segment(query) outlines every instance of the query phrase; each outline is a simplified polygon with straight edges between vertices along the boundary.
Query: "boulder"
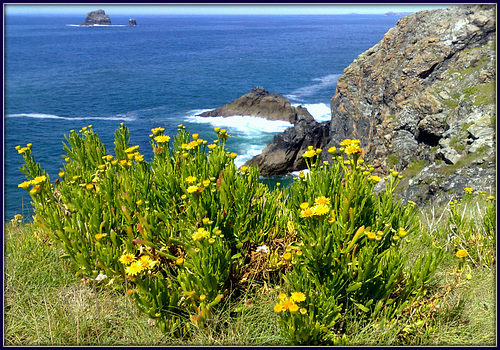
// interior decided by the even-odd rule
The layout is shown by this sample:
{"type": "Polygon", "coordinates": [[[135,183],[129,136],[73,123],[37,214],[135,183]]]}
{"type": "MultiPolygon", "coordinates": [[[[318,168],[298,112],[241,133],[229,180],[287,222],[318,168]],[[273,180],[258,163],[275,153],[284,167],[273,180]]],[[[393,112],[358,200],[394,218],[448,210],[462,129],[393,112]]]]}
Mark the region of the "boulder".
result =
{"type": "Polygon", "coordinates": [[[304,120],[313,121],[314,119],[310,113],[304,108],[300,106],[296,107],[291,106],[290,101],[278,93],[270,94],[265,88],[257,87],[252,89],[249,93],[242,96],[234,101],[214,110],[202,113],[198,116],[205,117],[218,117],[241,116],[251,116],[264,118],[270,120],[280,120],[287,121],[294,124],[300,120],[304,120]]]}
{"type": "Polygon", "coordinates": [[[83,26],[104,25],[111,25],[111,21],[109,16],[105,14],[104,10],[100,9],[100,10],[89,12],[86,17],[85,21],[80,25],[83,26]]]}
{"type": "Polygon", "coordinates": [[[270,176],[286,174],[293,171],[301,170],[306,168],[306,164],[302,155],[308,150],[308,146],[312,146],[316,148],[323,148],[329,140],[329,122],[318,123],[314,120],[300,119],[294,126],[287,129],[282,133],[275,135],[274,139],[268,144],[261,154],[248,161],[245,165],[252,165],[258,167],[262,176],[270,176]]]}

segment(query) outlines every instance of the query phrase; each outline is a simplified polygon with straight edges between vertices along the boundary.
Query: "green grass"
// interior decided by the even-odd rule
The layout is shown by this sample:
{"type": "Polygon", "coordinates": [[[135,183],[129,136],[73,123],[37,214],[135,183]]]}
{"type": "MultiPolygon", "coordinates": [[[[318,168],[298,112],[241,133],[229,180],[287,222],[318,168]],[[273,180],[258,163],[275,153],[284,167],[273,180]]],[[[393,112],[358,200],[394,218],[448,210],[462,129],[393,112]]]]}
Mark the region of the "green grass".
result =
{"type": "MultiPolygon", "coordinates": [[[[215,316],[211,327],[204,330],[195,330],[191,339],[174,339],[150,324],[147,315],[139,312],[124,290],[112,290],[79,280],[75,275],[69,261],[59,258],[63,252],[51,244],[45,235],[38,232],[32,224],[6,224],[4,240],[5,255],[4,314],[4,345],[15,346],[84,345],[88,346],[165,345],[169,346],[206,345],[223,345],[244,346],[259,345],[276,346],[285,344],[285,339],[281,337],[276,315],[272,309],[280,286],[258,285],[246,291],[237,302],[224,308],[215,316]]],[[[495,267],[473,267],[471,271],[472,280],[457,275],[457,261],[451,248],[449,252],[428,287],[428,292],[424,301],[402,312],[396,319],[388,320],[382,317],[372,320],[349,319],[341,328],[353,345],[388,345],[439,346],[496,345],[496,298],[495,267]]],[[[420,211],[422,235],[410,239],[407,252],[425,251],[433,241],[446,246],[449,236],[446,226],[449,214],[448,205],[420,211]]],[[[464,207],[464,217],[476,217],[485,214],[479,200],[464,207]]]]}

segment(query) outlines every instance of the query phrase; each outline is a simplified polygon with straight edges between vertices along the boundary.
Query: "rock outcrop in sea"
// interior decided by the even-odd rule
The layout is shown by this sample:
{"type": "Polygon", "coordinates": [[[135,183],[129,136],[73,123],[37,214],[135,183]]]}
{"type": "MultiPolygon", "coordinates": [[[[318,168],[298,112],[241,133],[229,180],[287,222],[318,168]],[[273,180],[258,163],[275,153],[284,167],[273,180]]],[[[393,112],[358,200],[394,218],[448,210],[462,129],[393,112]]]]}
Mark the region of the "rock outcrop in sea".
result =
{"type": "Polygon", "coordinates": [[[270,120],[280,120],[287,121],[294,124],[301,120],[314,120],[311,114],[304,108],[300,106],[296,107],[291,106],[290,101],[278,93],[270,94],[265,88],[257,87],[234,101],[214,110],[205,112],[199,115],[202,117],[217,117],[240,116],[251,116],[264,118],[270,120]]]}
{"type": "MultiPolygon", "coordinates": [[[[458,5],[443,9],[421,11],[400,19],[395,27],[389,30],[380,42],[360,55],[344,72],[338,81],[336,90],[331,102],[332,122],[319,124],[319,128],[328,129],[320,132],[316,124],[310,126],[317,138],[299,147],[294,153],[283,140],[293,139],[308,132],[301,123],[279,135],[270,143],[254,163],[259,165],[263,176],[301,169],[300,157],[307,145],[325,145],[324,149],[334,146],[339,147],[339,143],[346,138],[360,139],[365,152],[363,156],[375,167],[378,174],[385,175],[391,168],[400,171],[404,176],[398,197],[422,204],[441,204],[463,195],[465,186],[480,191],[494,192],[496,184],[496,112],[495,99],[496,77],[496,5],[458,5]],[[279,154],[295,153],[293,168],[283,167],[280,158],[271,156],[273,152],[279,154]]],[[[328,152],[323,152],[323,160],[331,160],[328,152]]]]}
{"type": "Polygon", "coordinates": [[[136,20],[132,18],[133,19],[129,19],[128,27],[129,26],[137,26],[137,24],[136,20]]]}
{"type": "Polygon", "coordinates": [[[111,25],[111,21],[109,15],[105,14],[104,10],[100,9],[100,10],[89,12],[86,17],[85,21],[80,25],[83,26],[104,25],[111,25]]]}

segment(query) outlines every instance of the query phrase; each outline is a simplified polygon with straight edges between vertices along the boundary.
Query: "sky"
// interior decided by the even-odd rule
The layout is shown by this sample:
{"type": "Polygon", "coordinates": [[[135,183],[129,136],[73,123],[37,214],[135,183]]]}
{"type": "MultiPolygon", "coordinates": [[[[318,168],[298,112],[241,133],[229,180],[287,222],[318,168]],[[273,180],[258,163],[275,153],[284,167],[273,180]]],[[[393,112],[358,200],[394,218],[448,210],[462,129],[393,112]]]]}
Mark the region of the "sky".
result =
{"type": "Polygon", "coordinates": [[[266,3],[256,4],[188,4],[149,4],[145,3],[136,5],[132,4],[118,5],[101,3],[87,4],[34,4],[19,4],[6,2],[4,6],[4,15],[29,14],[85,14],[95,10],[102,9],[109,15],[133,15],[166,14],[179,15],[218,14],[237,15],[241,14],[292,15],[321,14],[347,14],[351,13],[366,14],[384,14],[390,11],[395,12],[415,12],[427,9],[446,8],[452,4],[422,4],[385,4],[381,3],[376,5],[370,4],[279,4],[270,5],[266,3]]]}

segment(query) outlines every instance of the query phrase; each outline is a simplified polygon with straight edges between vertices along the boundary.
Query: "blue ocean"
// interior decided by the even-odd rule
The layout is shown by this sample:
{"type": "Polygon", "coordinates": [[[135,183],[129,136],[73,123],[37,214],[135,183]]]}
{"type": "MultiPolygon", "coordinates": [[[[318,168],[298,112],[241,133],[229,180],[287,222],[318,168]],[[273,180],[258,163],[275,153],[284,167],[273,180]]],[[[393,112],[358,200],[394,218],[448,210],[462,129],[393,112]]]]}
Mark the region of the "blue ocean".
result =
{"type": "Polygon", "coordinates": [[[289,127],[290,123],[237,116],[228,118],[200,118],[195,116],[203,111],[214,109],[234,100],[258,86],[289,98],[293,105],[303,105],[319,122],[330,119],[330,99],[334,95],[337,80],[349,64],[361,53],[380,41],[388,30],[396,25],[399,16],[371,15],[216,15],[136,16],[137,27],[127,27],[129,16],[112,16],[112,26],[78,27],[86,17],[82,16],[13,15],[5,17],[4,96],[4,223],[18,213],[26,217],[31,214],[31,199],[25,190],[16,186],[26,179],[19,169],[23,162],[14,146],[32,143],[35,158],[48,173],[53,183],[62,167],[63,141],[71,129],[78,130],[91,124],[112,155],[115,130],[123,123],[130,129],[132,145],[139,144],[141,153],[148,154],[151,129],[162,126],[170,136],[176,134],[179,123],[185,125],[188,131],[208,140],[215,138],[214,126],[226,128],[231,137],[226,144],[230,151],[239,154],[235,161],[238,166],[258,154],[275,135],[289,127]]]}

